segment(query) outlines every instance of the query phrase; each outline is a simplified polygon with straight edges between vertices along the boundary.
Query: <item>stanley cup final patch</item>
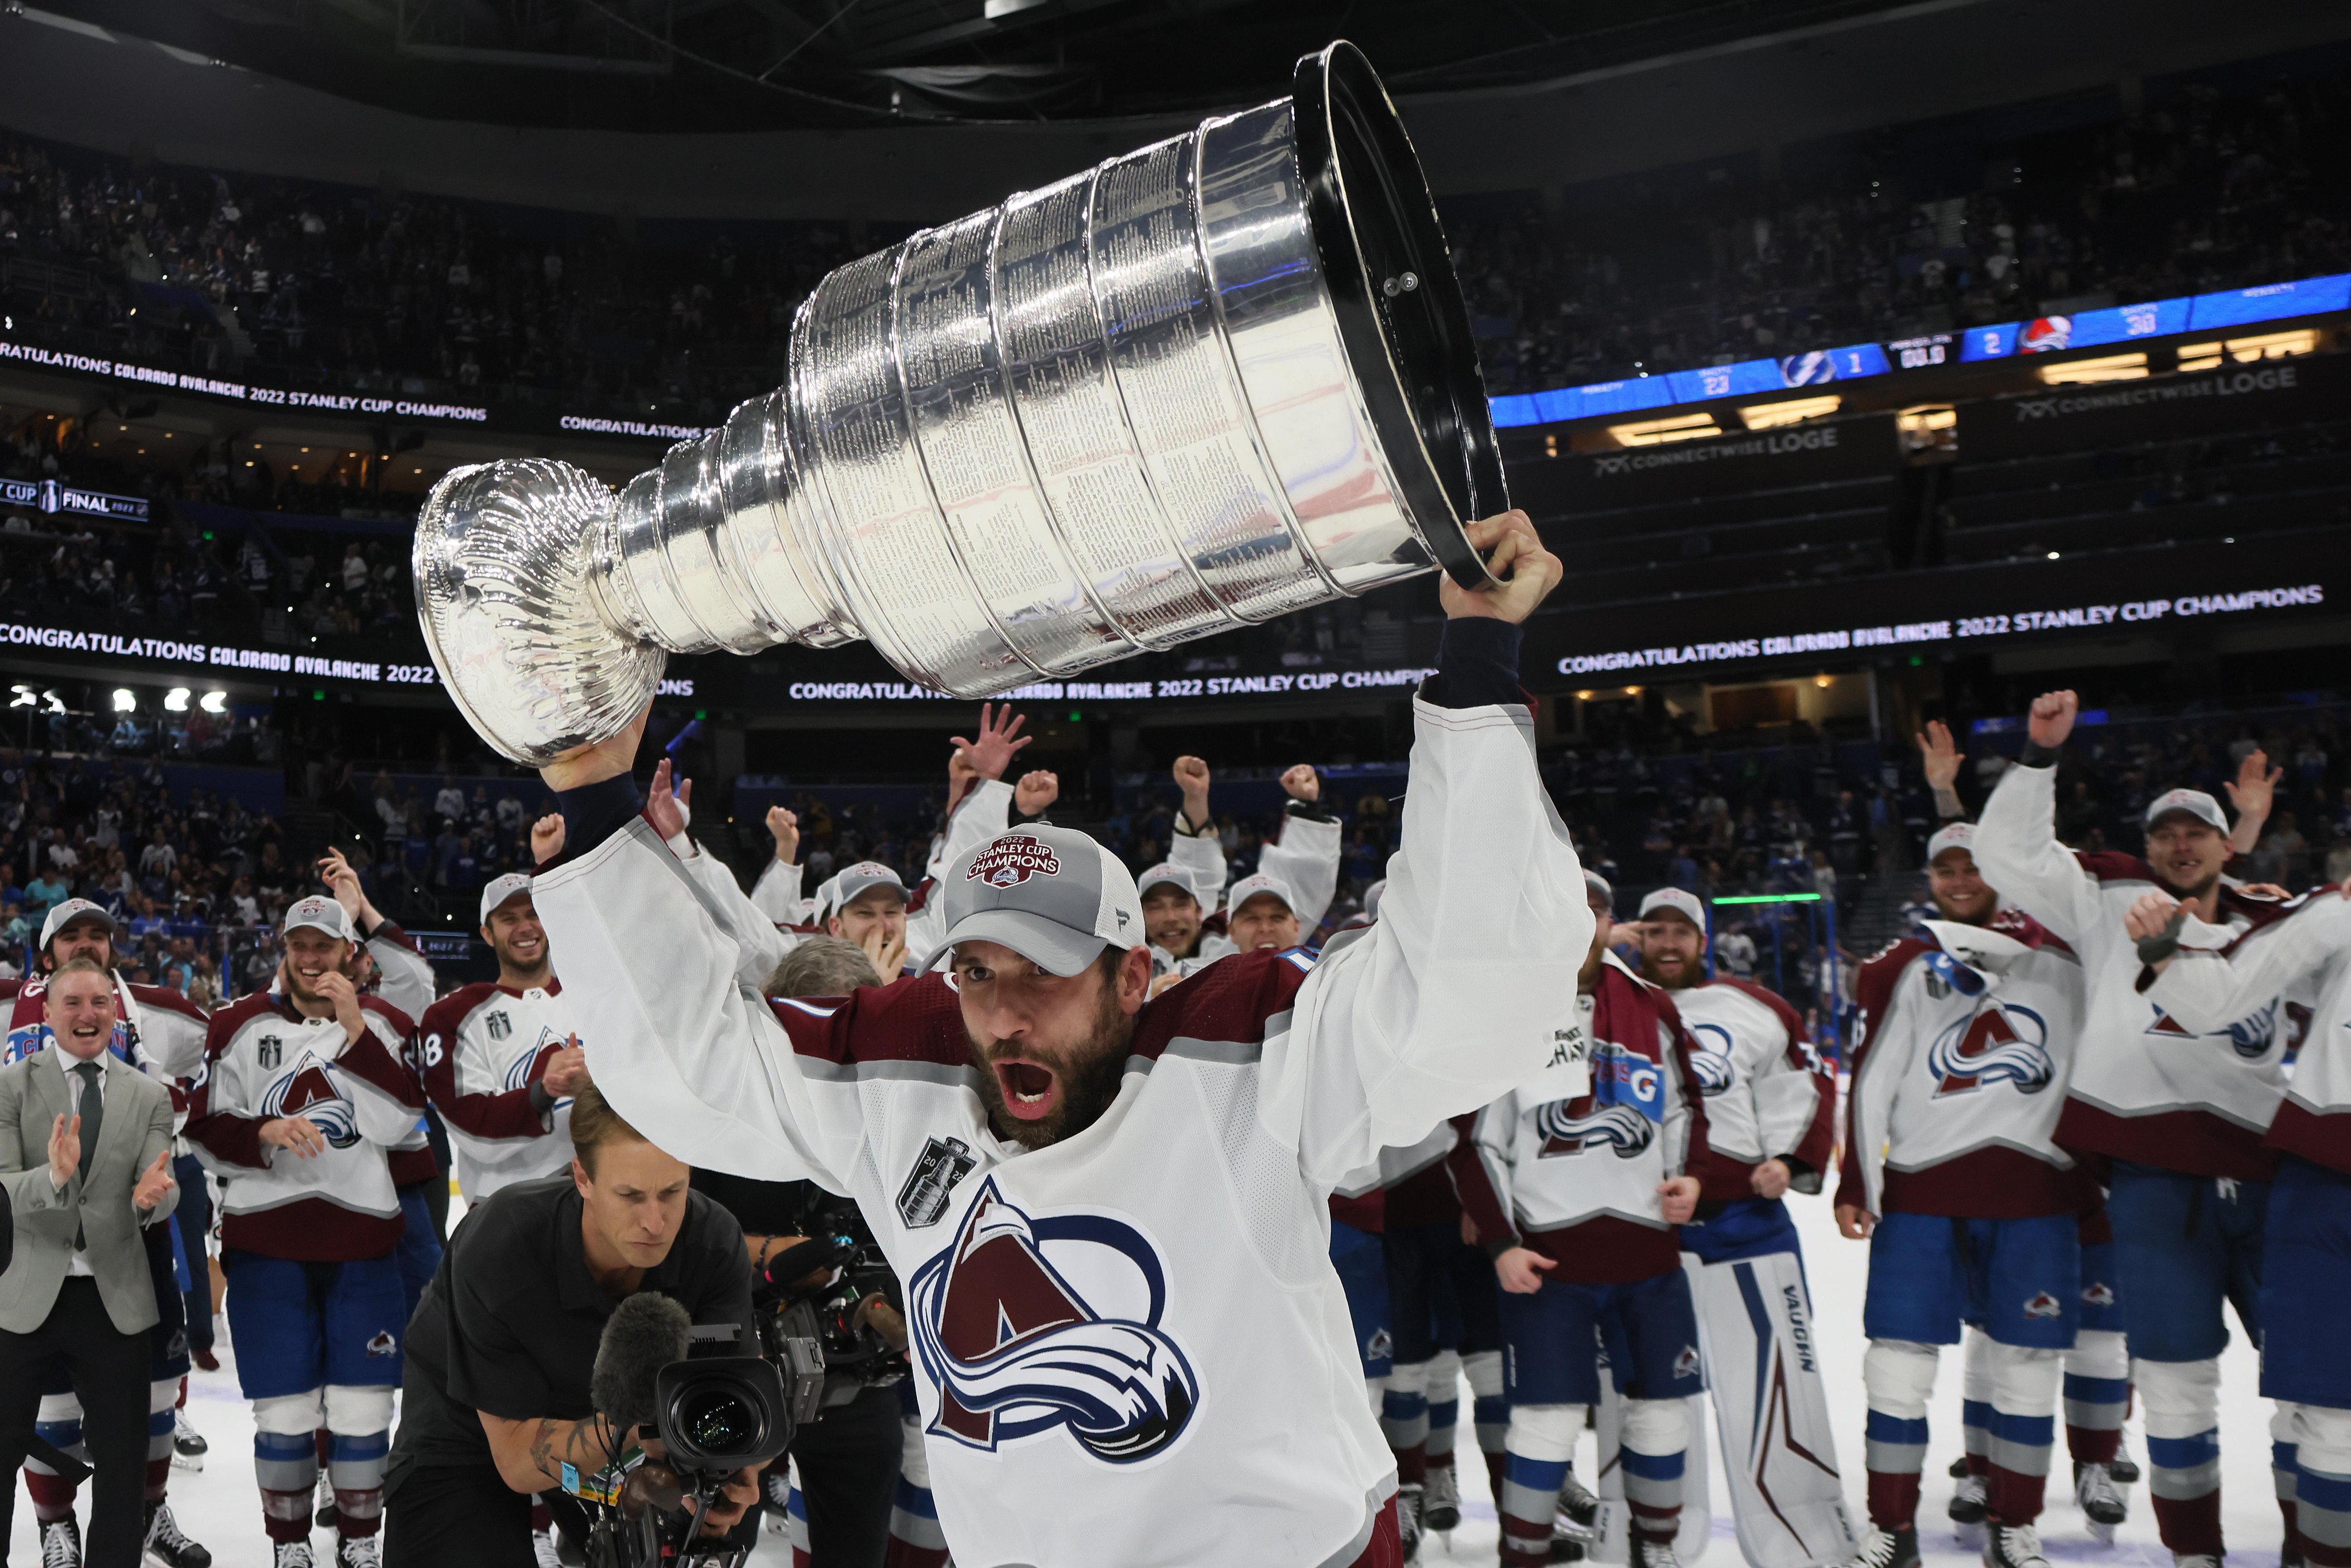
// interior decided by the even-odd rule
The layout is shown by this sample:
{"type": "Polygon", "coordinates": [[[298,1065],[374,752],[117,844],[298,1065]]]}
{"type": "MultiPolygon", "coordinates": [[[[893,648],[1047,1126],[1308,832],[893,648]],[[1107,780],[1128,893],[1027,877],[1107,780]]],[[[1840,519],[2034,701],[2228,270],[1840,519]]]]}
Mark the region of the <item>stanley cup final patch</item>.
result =
{"type": "Polygon", "coordinates": [[[976,1161],[968,1145],[959,1139],[933,1137],[912,1168],[897,1197],[896,1207],[904,1224],[910,1229],[935,1226],[943,1218],[954,1186],[975,1167],[976,1161]]]}

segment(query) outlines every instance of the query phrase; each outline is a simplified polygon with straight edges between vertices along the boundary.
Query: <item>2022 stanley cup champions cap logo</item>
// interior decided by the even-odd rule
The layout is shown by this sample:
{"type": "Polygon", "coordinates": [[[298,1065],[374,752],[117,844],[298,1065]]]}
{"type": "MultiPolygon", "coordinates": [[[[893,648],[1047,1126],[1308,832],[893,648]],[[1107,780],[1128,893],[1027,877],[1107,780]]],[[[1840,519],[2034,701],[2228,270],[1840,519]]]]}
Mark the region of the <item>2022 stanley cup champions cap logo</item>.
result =
{"type": "Polygon", "coordinates": [[[1060,876],[1063,864],[1054,848],[1031,836],[1006,834],[982,848],[966,872],[966,881],[981,882],[997,888],[1009,888],[1025,883],[1034,876],[1060,876]]]}

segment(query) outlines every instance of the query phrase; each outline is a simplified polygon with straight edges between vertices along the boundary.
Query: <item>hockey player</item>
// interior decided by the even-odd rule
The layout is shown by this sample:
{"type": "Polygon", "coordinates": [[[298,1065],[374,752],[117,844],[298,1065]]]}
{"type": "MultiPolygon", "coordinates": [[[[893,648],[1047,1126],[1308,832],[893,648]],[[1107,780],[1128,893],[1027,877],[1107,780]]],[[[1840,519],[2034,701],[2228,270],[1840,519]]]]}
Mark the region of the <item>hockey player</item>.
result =
{"type": "Polygon", "coordinates": [[[799,834],[797,814],[781,805],[772,805],[764,817],[774,845],[773,856],[764,864],[749,895],[754,904],[780,928],[804,925],[812,912],[811,900],[802,895],[803,868],[798,858],[799,834]]]}
{"type": "Polygon", "coordinates": [[[2312,1016],[2288,1090],[2264,1138],[2278,1161],[2268,1198],[2260,1293],[2262,1393],[2274,1400],[2273,1456],[2287,1526],[2284,1559],[2336,1568],[2351,1563],[2351,1359],[2342,1334],[2343,1303],[2351,1294],[2351,901],[2332,886],[2304,897],[2286,918],[2236,944],[2161,891],[2144,893],[2126,916],[2126,932],[2152,972],[2144,995],[2168,1017],[2208,1039],[2236,1020],[2293,1002],[2309,1006],[2312,1016]]]}
{"type": "MultiPolygon", "coordinates": [[[[1635,1568],[1675,1568],[1690,1397],[1705,1388],[1689,1282],[1680,1265],[1677,1228],[1694,1216],[1705,1159],[1705,1122],[1687,1037],[1667,993],[1634,976],[1606,946],[1614,925],[1608,884],[1587,873],[1589,907],[1595,923],[1576,980],[1576,1013],[1546,1066],[1485,1107],[1475,1121],[1476,1162],[1458,1161],[1462,1201],[1495,1265],[1510,1406],[1506,1477],[1499,1499],[1501,1563],[1530,1567],[1550,1562],[1555,1511],[1586,1416],[1600,1399],[1601,1341],[1626,1404],[1620,1450],[1635,1568]]],[[[1394,879],[1384,906],[1394,912],[1394,879]]]]}
{"type": "Polygon", "coordinates": [[[1007,833],[956,862],[941,886],[954,973],[858,992],[833,1009],[758,998],[775,951],[772,924],[715,882],[680,872],[627,780],[638,728],[550,767],[575,849],[537,888],[553,938],[577,958],[574,985],[615,1033],[590,1041],[591,1072],[639,1128],[712,1166],[761,1177],[807,1174],[847,1185],[904,1279],[939,1520],[961,1559],[1054,1567],[1397,1563],[1393,1467],[1363,1395],[1343,1299],[1324,1252],[1324,1197],[1347,1174],[1522,1079],[1547,1053],[1589,931],[1575,859],[1536,777],[1525,709],[1516,706],[1516,628],[1561,572],[1521,514],[1471,526],[1501,585],[1478,593],[1439,581],[1449,619],[1437,665],[1416,704],[1414,797],[1383,923],[1313,963],[1298,954],[1241,954],[1150,1002],[1140,903],[1116,858],[1080,832],[1052,826],[1007,833]],[[1471,895],[1508,876],[1510,900],[1471,895]]]}
{"type": "Polygon", "coordinates": [[[1867,1496],[1873,1528],[1855,1568],[1906,1568],[1918,1560],[1915,1520],[1938,1345],[1958,1343],[1962,1317],[1984,1330],[1990,1399],[1985,1563],[1989,1568],[2035,1568],[2043,1563],[2036,1528],[2050,1460],[2063,1359],[2077,1328],[2080,1291],[2076,1213],[2083,1205],[2083,1176],[2053,1140],[2081,1029],[2082,965],[2072,947],[2022,915],[1999,909],[2000,895],[1980,874],[1971,850],[1981,836],[1966,823],[1949,823],[1929,840],[1929,891],[1940,917],[1864,966],[1837,1218],[1843,1234],[1872,1243],[1866,1302],[1867,1496]]]}
{"type": "MultiPolygon", "coordinates": [[[[1335,893],[1342,850],[1342,831],[1336,812],[1322,801],[1320,776],[1311,763],[1288,768],[1280,781],[1287,797],[1280,837],[1259,849],[1258,871],[1278,880],[1294,894],[1293,912],[1306,933],[1317,928],[1335,893]]],[[[1207,801],[1212,774],[1203,759],[1188,756],[1178,758],[1171,770],[1183,797],[1169,857],[1208,906],[1216,907],[1226,889],[1228,868],[1207,801]]],[[[1213,958],[1234,949],[1211,931],[1202,935],[1202,922],[1191,927],[1198,942],[1190,952],[1169,950],[1170,960],[1186,957],[1213,958]]]]}
{"type": "MultiPolygon", "coordinates": [[[[52,907],[44,920],[37,946],[37,974],[0,983],[0,998],[9,1008],[5,1061],[14,1062],[54,1043],[46,1011],[47,978],[65,964],[80,958],[97,964],[112,977],[116,1003],[112,1051],[172,1089],[176,1107],[182,1099],[174,1081],[202,1069],[204,1014],[175,989],[130,984],[119,972],[113,942],[120,928],[102,905],[71,898],[52,907]]],[[[174,1453],[183,1441],[199,1459],[206,1447],[181,1413],[191,1361],[190,1312],[199,1308],[210,1329],[209,1277],[200,1278],[201,1289],[181,1291],[172,1257],[176,1244],[193,1271],[205,1268],[204,1236],[194,1213],[184,1228],[176,1209],[166,1223],[144,1233],[160,1315],[151,1331],[150,1425],[145,1481],[146,1552],[169,1568],[207,1568],[212,1554],[181,1530],[166,1499],[174,1453]]],[[[37,1460],[28,1459],[23,1471],[40,1534],[45,1567],[76,1568],[80,1560],[76,1485],[37,1460]]],[[[56,1448],[81,1456],[81,1406],[61,1365],[44,1388],[35,1431],[56,1448]]],[[[182,1208],[189,1207],[189,1184],[175,1168],[182,1208]]],[[[193,1186],[200,1197],[204,1192],[200,1170],[193,1186]]]]}
{"type": "Polygon", "coordinates": [[[469,1207],[512,1184],[568,1170],[573,1155],[568,1129],[570,1101],[589,1081],[574,1013],[552,968],[550,947],[534,906],[530,875],[515,872],[492,880],[481,897],[479,929],[499,963],[498,979],[465,986],[430,1006],[417,1032],[423,1090],[450,1131],[459,1190],[469,1207]]]}
{"type": "Polygon", "coordinates": [[[1383,1393],[1382,1424],[1397,1463],[1401,1488],[1422,1487],[1419,1522],[1425,1531],[1449,1532],[1460,1524],[1460,1494],[1455,1463],[1459,1385],[1466,1374],[1473,1390],[1475,1436],[1487,1462],[1493,1496],[1502,1491],[1506,1415],[1501,1396],[1501,1358],[1494,1273],[1483,1252],[1462,1239],[1463,1213],[1447,1160],[1470,1139],[1474,1116],[1453,1116],[1414,1146],[1382,1150],[1383,1241],[1390,1309],[1392,1367],[1383,1393]]]}
{"type": "Polygon", "coordinates": [[[382,1479],[406,1312],[395,1252],[404,1224],[385,1155],[413,1130],[424,1098],[405,1062],[411,1029],[407,1018],[376,998],[360,996],[345,973],[354,938],[347,915],[335,899],[311,895],[289,907],[282,928],[286,950],[277,986],[222,1010],[211,1019],[204,1068],[191,1097],[188,1134],[227,1181],[222,1226],[227,1312],[237,1344],[239,1384],[255,1408],[256,1469],[275,1568],[309,1568],[317,1428],[331,1431],[339,1568],[374,1568],[382,1479]]]}
{"type": "Polygon", "coordinates": [[[2040,695],[2030,709],[2027,746],[1991,794],[1973,848],[1984,876],[2009,901],[2072,946],[2084,966],[2085,1020],[2055,1142],[2104,1167],[2119,1289],[2127,1305],[2131,1376],[2145,1412],[2152,1496],[2161,1539],[2181,1563],[2201,1567],[2222,1553],[2218,1457],[2218,1358],[2227,1338],[2220,1305],[2231,1299],[2248,1332],[2258,1335],[2257,1277],[2273,1153],[2260,1143],[2284,1094],[2287,1028],[2281,1010],[2266,1008],[2200,1034],[2187,1028],[2137,992],[2142,966],[2124,925],[2125,912],[2150,887],[2177,896],[2201,919],[2241,935],[2276,917],[2280,905],[2222,885],[2230,829],[2219,803],[2200,790],[2173,789],[2157,797],[2146,810],[2147,858],[2070,852],[2053,838],[2054,763],[2079,710],[2073,692],[2040,695]]]}
{"type": "Polygon", "coordinates": [[[1782,1200],[1786,1193],[1819,1194],[1834,1148],[1835,1081],[1808,1040],[1803,1021],[1783,999],[1752,981],[1704,977],[1708,923],[1704,903],[1687,891],[1668,886],[1647,894],[1638,909],[1640,976],[1669,994],[1693,1044],[1692,1064],[1706,1108],[1707,1150],[1698,1210],[1680,1234],[1706,1352],[1740,1547],[1754,1568],[1793,1568],[1844,1560],[1855,1545],[1844,1511],[1797,1233],[1782,1200]]]}

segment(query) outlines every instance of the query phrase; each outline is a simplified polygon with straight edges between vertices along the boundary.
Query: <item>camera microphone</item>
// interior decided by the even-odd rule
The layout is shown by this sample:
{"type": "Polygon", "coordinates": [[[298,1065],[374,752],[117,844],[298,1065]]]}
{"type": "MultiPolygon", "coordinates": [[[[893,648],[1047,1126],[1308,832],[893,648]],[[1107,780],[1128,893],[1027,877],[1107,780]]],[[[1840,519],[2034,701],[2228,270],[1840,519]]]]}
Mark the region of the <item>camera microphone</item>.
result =
{"type": "Polygon", "coordinates": [[[614,1311],[602,1333],[590,1375],[590,1397],[596,1409],[619,1427],[653,1427],[658,1414],[658,1380],[662,1368],[688,1357],[692,1323],[686,1310],[673,1299],[653,1292],[643,1292],[625,1299],[614,1311]]]}

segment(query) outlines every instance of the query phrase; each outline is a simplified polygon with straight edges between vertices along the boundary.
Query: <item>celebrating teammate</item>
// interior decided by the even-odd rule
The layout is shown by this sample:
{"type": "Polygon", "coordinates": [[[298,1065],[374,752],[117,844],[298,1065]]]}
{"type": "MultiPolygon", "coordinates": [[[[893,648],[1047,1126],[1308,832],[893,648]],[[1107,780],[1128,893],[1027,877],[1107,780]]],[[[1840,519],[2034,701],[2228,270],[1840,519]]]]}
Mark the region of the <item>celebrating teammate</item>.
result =
{"type": "Polygon", "coordinates": [[[597,1082],[648,1134],[711,1166],[766,1178],[810,1173],[853,1194],[906,1287],[940,1521],[973,1563],[1278,1565],[1396,1562],[1393,1464],[1364,1399],[1341,1295],[1323,1250],[1322,1198],[1348,1173],[1508,1089],[1542,1062],[1565,1016],[1590,928],[1576,858],[1541,789],[1516,686],[1517,628],[1561,573],[1521,514],[1475,525],[1501,584],[1479,593],[1440,582],[1448,620],[1437,665],[1417,701],[1413,800],[1383,922],[1311,962],[1297,954],[1241,954],[1154,1000],[1134,880],[1100,844],[1066,827],[1008,831],[955,861],[941,886],[954,973],[860,992],[833,1008],[758,998],[778,949],[773,925],[717,879],[681,873],[626,777],[643,726],[546,769],[569,820],[573,855],[538,883],[540,908],[592,1015],[611,1022],[588,1047],[597,1082]],[[1470,894],[1506,877],[1517,892],[1509,901],[1470,894]]]}
{"type": "Polygon", "coordinates": [[[2143,966],[2123,923],[2126,911],[2150,887],[2168,892],[2203,921],[2240,935],[2275,918],[2280,907],[2222,884],[2231,849],[2227,819],[2211,795],[2181,788],[2157,796],[2146,809],[2146,857],[2070,852],[2055,840],[2053,818],[2057,754],[2074,727],[2079,703],[2070,690],[2037,696],[2030,710],[2026,747],[1992,791],[1971,849],[1986,880],[2080,956],[2085,989],[2082,1030],[2054,1141],[2104,1165],[2134,1381],[2145,1412],[2153,1503],[2162,1541],[2185,1568],[2210,1568],[2221,1553],[2219,1450],[2219,1355],[2226,1341],[2221,1302],[2232,1297],[2246,1328],[2258,1335],[2258,1308],[2249,1282],[2259,1275],[2263,1217],[2276,1156],[2261,1142],[2284,1095],[2287,1030],[2281,1009],[2248,1012],[2208,1031],[2189,1029],[2139,994],[2143,966]]]}

